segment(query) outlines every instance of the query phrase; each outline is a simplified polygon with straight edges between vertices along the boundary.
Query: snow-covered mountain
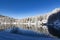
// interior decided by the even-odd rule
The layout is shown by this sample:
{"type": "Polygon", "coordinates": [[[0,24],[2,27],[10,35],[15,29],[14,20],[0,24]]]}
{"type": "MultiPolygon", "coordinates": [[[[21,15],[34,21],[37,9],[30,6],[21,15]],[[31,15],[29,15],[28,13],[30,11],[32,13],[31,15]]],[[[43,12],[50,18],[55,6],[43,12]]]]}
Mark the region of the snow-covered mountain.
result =
{"type": "MultiPolygon", "coordinates": [[[[7,22],[6,23],[10,23],[8,26],[5,25],[5,27],[2,28],[2,27],[0,27],[0,29],[4,29],[7,28],[6,30],[3,30],[9,32],[11,31],[11,32],[16,32],[17,31],[17,34],[21,33],[20,34],[22,33],[23,35],[27,35],[28,34],[28,35],[31,35],[34,36],[35,35],[29,34],[30,33],[30,31],[39,32],[40,33],[50,34],[54,36],[60,37],[60,9],[58,8],[53,10],[53,11],[48,14],[45,15],[41,15],[41,16],[28,17],[28,18],[24,18],[24,19],[14,19],[14,18],[11,18],[6,16],[2,16],[2,15],[0,15],[0,24],[7,22]],[[27,29],[30,30],[30,31],[24,31],[22,32],[20,29],[18,32],[16,29],[14,29],[15,27],[22,28],[22,29],[27,29]],[[12,24],[12,22],[16,23],[17,25],[14,24],[13,27],[9,26],[10,24],[12,24]],[[12,28],[15,30],[12,30],[12,28]],[[9,28],[7,28],[9,26],[9,28]],[[12,30],[12,31],[11,30],[12,30]]],[[[0,25],[1,26],[1,25],[0,25]]],[[[34,33],[33,34],[34,34],[34,33]]]]}

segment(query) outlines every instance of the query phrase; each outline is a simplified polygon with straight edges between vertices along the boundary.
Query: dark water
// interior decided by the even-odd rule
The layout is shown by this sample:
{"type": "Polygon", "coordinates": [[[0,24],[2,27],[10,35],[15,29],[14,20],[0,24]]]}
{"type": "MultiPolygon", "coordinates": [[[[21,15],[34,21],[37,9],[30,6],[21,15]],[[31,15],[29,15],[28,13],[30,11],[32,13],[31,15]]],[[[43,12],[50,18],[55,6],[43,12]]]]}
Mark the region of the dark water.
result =
{"type": "MultiPolygon", "coordinates": [[[[10,32],[11,33],[24,35],[29,36],[31,36],[36,37],[34,36],[38,37],[42,37],[40,36],[44,37],[42,36],[47,37],[51,37],[49,35],[49,32],[51,32],[52,32],[52,28],[51,30],[48,29],[43,30],[45,29],[44,28],[38,27],[34,26],[36,25],[32,25],[29,27],[28,25],[24,25],[16,24],[17,25],[9,24],[11,25],[5,24],[7,25],[0,25],[0,31],[6,31],[6,30],[10,32]],[[49,31],[48,33],[48,30],[49,30],[49,31]],[[19,30],[18,31],[18,29],[19,29],[19,30]],[[21,31],[21,29],[22,29],[22,30],[21,31]],[[40,35],[40,33],[41,33],[41,34],[40,35]]],[[[57,34],[56,36],[58,36],[57,34]]],[[[42,27],[43,27],[43,26],[42,25],[42,27]]]]}

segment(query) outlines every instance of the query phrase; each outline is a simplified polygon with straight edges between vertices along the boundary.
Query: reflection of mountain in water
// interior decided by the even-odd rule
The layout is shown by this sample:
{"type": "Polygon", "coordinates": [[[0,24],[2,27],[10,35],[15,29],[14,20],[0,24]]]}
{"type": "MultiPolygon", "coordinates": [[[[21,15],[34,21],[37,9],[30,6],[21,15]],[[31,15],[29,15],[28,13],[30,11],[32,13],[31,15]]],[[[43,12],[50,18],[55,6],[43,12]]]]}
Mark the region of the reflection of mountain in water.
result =
{"type": "Polygon", "coordinates": [[[6,30],[10,29],[9,30],[16,27],[21,28],[27,30],[29,30],[41,33],[49,34],[49,33],[55,36],[56,36],[60,37],[60,28],[59,24],[60,26],[59,20],[60,22],[60,13],[59,15],[60,11],[60,10],[56,11],[58,10],[54,10],[57,12],[53,12],[49,15],[42,15],[44,16],[40,15],[42,16],[30,17],[22,19],[16,19],[5,16],[0,15],[0,28],[1,30],[5,30],[8,29],[6,30]],[[56,20],[57,20],[57,21],[56,22],[56,20]],[[45,25],[45,23],[46,23],[46,24],[45,25]]]}
{"type": "MultiPolygon", "coordinates": [[[[19,27],[19,28],[26,29],[26,30],[32,30],[32,31],[41,32],[41,33],[47,33],[48,31],[47,31],[47,27],[44,26],[43,28],[41,24],[42,24],[42,21],[43,19],[47,19],[42,16],[37,16],[37,17],[29,17],[29,18],[25,18],[25,19],[14,19],[9,17],[2,16],[2,15],[0,16],[0,28],[2,30],[4,29],[5,30],[5,29],[13,28],[14,26],[19,27]],[[46,30],[46,31],[45,31],[46,30]]],[[[44,15],[45,16],[45,15],[44,15]]]]}

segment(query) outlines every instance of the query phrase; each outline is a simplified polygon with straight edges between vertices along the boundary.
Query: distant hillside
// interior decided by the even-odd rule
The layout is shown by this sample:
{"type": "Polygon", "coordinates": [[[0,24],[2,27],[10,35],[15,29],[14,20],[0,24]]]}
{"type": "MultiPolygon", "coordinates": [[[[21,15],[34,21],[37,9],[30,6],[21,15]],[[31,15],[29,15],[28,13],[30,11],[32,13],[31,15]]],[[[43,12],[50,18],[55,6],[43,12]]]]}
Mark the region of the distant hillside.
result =
{"type": "Polygon", "coordinates": [[[13,18],[11,18],[7,16],[0,15],[0,23],[5,22],[14,22],[16,20],[13,18]]]}

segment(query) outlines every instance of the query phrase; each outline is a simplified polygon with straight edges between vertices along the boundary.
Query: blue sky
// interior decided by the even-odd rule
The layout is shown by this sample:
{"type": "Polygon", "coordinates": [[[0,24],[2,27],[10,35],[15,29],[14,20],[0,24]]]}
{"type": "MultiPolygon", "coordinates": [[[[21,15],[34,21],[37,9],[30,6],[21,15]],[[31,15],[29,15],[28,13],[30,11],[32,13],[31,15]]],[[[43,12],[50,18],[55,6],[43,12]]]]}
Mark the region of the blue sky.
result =
{"type": "Polygon", "coordinates": [[[9,16],[15,18],[20,18],[18,19],[23,18],[30,16],[36,16],[42,14],[44,14],[51,11],[52,10],[56,8],[60,8],[60,0],[0,0],[0,14],[2,15],[9,16]]]}

